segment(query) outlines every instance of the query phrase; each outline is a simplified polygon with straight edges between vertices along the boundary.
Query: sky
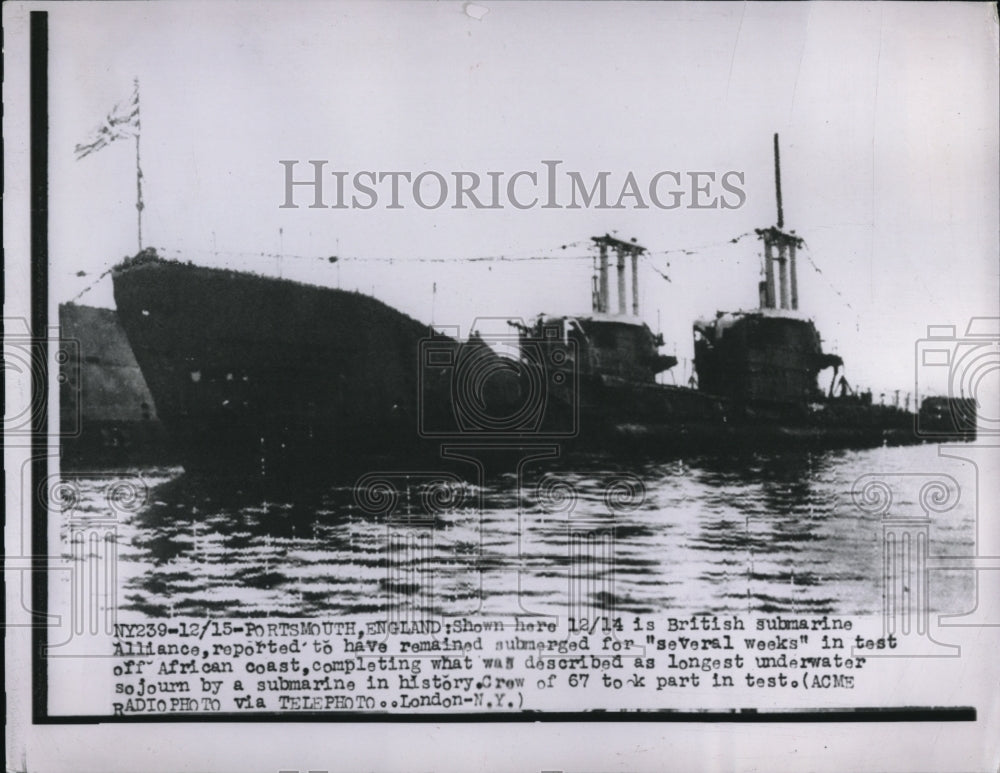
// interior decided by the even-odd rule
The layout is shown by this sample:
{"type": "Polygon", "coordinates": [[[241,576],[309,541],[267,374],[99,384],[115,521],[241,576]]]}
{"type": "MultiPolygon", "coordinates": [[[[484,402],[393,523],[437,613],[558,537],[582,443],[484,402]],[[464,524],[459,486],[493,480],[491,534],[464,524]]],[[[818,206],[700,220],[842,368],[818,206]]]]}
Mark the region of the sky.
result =
{"type": "MultiPolygon", "coordinates": [[[[50,8],[50,244],[53,299],[94,305],[113,306],[110,279],[97,277],[137,247],[135,144],[126,138],[78,161],[72,152],[139,78],[145,241],[165,256],[368,292],[422,321],[470,330],[476,319],[590,312],[591,236],[607,233],[636,241],[651,251],[640,271],[641,315],[680,359],[677,382],[687,380],[693,319],[756,305],[762,246],[749,232],[776,223],[772,135],[780,134],[785,224],[806,240],[799,267],[800,309],[814,318],[827,348],[843,356],[850,381],[878,392],[914,389],[915,345],[930,325],[955,325],[961,336],[970,317],[1000,315],[997,25],[992,4],[733,3],[239,3],[57,3],[50,8]],[[673,209],[420,208],[405,194],[402,209],[385,209],[385,191],[373,209],[284,208],[284,160],[298,160],[296,175],[305,176],[312,158],[340,171],[477,172],[545,171],[544,159],[589,179],[606,170],[613,199],[630,171],[642,185],[658,172],[739,172],[746,201],[733,209],[673,209]]],[[[947,387],[932,374],[917,375],[921,390],[942,391],[947,387]]]]}

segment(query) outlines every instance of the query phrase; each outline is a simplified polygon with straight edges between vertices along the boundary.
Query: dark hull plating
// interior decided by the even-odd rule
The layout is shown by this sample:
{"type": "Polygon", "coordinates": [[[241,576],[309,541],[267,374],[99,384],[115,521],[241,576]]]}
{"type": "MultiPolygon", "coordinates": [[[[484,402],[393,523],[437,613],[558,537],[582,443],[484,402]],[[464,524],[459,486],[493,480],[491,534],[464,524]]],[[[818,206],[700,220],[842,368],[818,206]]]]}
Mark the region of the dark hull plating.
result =
{"type": "MultiPolygon", "coordinates": [[[[856,447],[922,442],[911,412],[852,399],[817,399],[810,403],[768,403],[595,373],[571,357],[549,357],[564,344],[560,337],[530,344],[542,372],[521,372],[483,345],[429,337],[430,328],[373,298],[357,293],[162,260],[147,254],[125,262],[113,274],[118,315],[155,402],[155,410],[186,469],[289,479],[308,473],[347,475],[388,466],[441,463],[441,443],[510,445],[557,441],[566,450],[627,452],[641,454],[744,453],[767,447],[856,447]],[[538,412],[523,412],[531,422],[516,426],[480,418],[517,416],[530,400],[540,400],[538,412]],[[464,387],[479,384],[474,395],[464,387]]],[[[973,425],[934,435],[934,439],[973,440],[973,425]]]]}
{"type": "Polygon", "coordinates": [[[312,466],[340,465],[360,456],[391,456],[415,444],[416,387],[418,342],[428,334],[425,326],[369,296],[224,270],[210,269],[140,257],[119,267],[112,276],[119,317],[154,398],[157,412],[186,468],[284,474],[312,466]]]}

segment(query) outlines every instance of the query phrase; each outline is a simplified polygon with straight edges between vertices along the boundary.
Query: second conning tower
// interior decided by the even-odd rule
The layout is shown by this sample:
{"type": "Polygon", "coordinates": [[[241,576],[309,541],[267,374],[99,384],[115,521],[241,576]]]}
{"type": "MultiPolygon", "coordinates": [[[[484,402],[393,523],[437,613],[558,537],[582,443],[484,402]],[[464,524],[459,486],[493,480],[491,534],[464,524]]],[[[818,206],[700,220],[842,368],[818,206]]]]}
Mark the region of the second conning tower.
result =
{"type": "Polygon", "coordinates": [[[638,261],[646,249],[632,240],[628,242],[606,235],[591,237],[599,252],[592,284],[592,313],[571,316],[542,314],[529,327],[513,323],[520,330],[522,350],[529,351],[538,346],[538,342],[566,345],[572,342],[571,351],[572,362],[568,363],[583,381],[596,380],[606,385],[637,384],[655,384],[657,374],[676,366],[677,358],[658,352],[663,343],[662,336],[653,333],[639,316],[638,261]],[[615,253],[617,277],[617,310],[612,310],[609,283],[609,255],[615,253]],[[627,304],[629,268],[631,275],[631,305],[627,304]]]}
{"type": "Polygon", "coordinates": [[[774,134],[774,148],[777,225],[755,231],[764,244],[764,275],[758,286],[759,308],[749,311],[717,312],[714,318],[699,320],[694,325],[695,369],[700,390],[728,398],[738,403],[803,403],[822,399],[822,392],[817,385],[817,376],[822,369],[843,364],[839,356],[823,353],[820,336],[812,321],[798,311],[799,304],[796,263],[796,252],[803,242],[793,231],[785,231],[782,199],[778,137],[774,134]]]}

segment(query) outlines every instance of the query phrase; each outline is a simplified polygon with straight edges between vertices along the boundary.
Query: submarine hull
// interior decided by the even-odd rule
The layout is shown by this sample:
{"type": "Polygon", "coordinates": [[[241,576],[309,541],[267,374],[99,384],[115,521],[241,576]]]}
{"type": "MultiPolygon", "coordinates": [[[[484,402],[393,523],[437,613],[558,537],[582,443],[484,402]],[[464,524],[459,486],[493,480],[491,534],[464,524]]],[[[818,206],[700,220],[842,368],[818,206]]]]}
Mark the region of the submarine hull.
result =
{"type": "Polygon", "coordinates": [[[186,469],[268,474],[345,465],[362,457],[394,456],[417,446],[415,425],[419,341],[429,333],[424,325],[366,295],[230,271],[182,264],[142,254],[116,268],[112,275],[119,318],[153,397],[157,413],[186,469]]]}
{"type": "MultiPolygon", "coordinates": [[[[443,444],[520,445],[557,442],[567,450],[677,456],[692,453],[744,453],[771,447],[840,448],[923,442],[914,413],[856,398],[828,398],[815,387],[817,372],[832,363],[810,322],[752,317],[712,327],[701,325],[695,365],[703,382],[697,389],[656,383],[656,371],[673,359],[656,356],[658,343],[641,322],[610,318],[540,318],[536,328],[522,328],[518,361],[500,356],[477,335],[464,343],[433,334],[429,327],[367,295],[250,274],[165,261],[149,251],[124,262],[112,272],[118,315],[174,454],[188,470],[290,480],[319,473],[330,476],[443,461],[443,444]]],[[[975,414],[959,429],[947,426],[948,406],[936,406],[934,440],[970,440],[975,438],[975,414]]]]}

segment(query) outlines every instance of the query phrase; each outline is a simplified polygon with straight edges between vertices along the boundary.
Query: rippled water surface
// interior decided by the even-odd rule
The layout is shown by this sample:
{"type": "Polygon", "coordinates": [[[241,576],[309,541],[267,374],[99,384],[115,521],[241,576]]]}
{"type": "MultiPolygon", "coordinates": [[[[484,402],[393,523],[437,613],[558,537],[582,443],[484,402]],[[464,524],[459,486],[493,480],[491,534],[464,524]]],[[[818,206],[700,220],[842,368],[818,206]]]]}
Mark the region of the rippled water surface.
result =
{"type": "MultiPolygon", "coordinates": [[[[427,611],[448,615],[486,613],[593,614],[593,609],[634,613],[759,612],[862,614],[881,611],[885,519],[924,517],[920,490],[930,481],[929,554],[937,556],[973,555],[975,478],[969,465],[939,458],[935,446],[621,464],[601,458],[527,465],[480,479],[451,472],[372,473],[354,484],[337,483],[281,494],[254,492],[236,484],[194,478],[177,469],[143,469],[64,474],[73,501],[63,514],[62,545],[71,557],[70,529],[112,511],[117,554],[118,608],[127,617],[181,615],[324,616],[389,612],[400,617],[427,611]],[[860,477],[874,474],[875,485],[862,491],[860,477]]],[[[934,611],[961,613],[975,605],[972,573],[933,571],[929,597],[934,611]]]]}

